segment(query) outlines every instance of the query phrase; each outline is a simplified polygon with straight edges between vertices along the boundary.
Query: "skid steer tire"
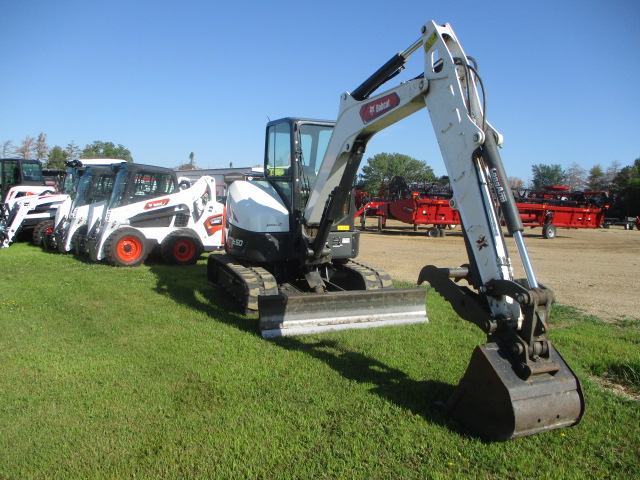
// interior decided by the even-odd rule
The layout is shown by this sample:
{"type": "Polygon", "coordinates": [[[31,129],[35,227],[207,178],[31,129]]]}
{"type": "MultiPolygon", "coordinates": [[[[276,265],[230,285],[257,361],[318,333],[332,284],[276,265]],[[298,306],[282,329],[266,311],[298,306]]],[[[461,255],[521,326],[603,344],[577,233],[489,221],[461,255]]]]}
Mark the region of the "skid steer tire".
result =
{"type": "Polygon", "coordinates": [[[178,230],[169,234],[163,241],[161,245],[161,251],[163,259],[167,264],[183,266],[195,264],[203,251],[203,246],[199,239],[190,233],[189,230],[178,230]]]}
{"type": "Polygon", "coordinates": [[[86,247],[86,236],[88,232],[88,228],[85,224],[85,226],[79,227],[73,235],[71,241],[71,251],[77,256],[83,256],[87,254],[86,247]]]}
{"type": "MultiPolygon", "coordinates": [[[[34,245],[43,245],[43,239],[46,244],[47,240],[47,235],[53,233],[54,221],[50,219],[47,220],[44,220],[37,224],[33,231],[32,241],[34,245]]],[[[45,245],[45,250],[47,246],[49,245],[45,245]]]]}
{"type": "Polygon", "coordinates": [[[148,254],[148,249],[145,237],[136,229],[127,227],[116,230],[109,236],[104,245],[104,252],[106,261],[114,266],[123,267],[135,267],[141,265],[145,260],[148,254]]]}

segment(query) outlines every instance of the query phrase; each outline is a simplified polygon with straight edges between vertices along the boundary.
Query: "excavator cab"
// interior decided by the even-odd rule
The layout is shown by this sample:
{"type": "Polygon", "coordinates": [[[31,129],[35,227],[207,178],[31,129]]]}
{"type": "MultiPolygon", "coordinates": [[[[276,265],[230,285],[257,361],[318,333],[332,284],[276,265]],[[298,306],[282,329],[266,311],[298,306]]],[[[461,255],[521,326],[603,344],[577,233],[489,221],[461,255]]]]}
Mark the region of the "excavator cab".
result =
{"type": "MultiPolygon", "coordinates": [[[[300,230],[306,227],[302,216],[308,205],[311,192],[315,187],[318,173],[327,150],[334,126],[334,122],[295,118],[286,118],[270,122],[267,126],[265,160],[265,178],[279,193],[290,214],[290,232],[295,236],[300,237],[300,230]]],[[[330,230],[332,237],[328,245],[332,259],[345,258],[354,258],[358,253],[359,232],[355,231],[353,218],[355,206],[352,195],[348,195],[342,206],[342,214],[331,222],[330,230]]],[[[313,238],[315,231],[309,230],[303,235],[307,238],[313,238]]],[[[308,251],[304,251],[304,256],[308,257],[308,251]]]]}
{"type": "Polygon", "coordinates": [[[270,122],[267,126],[265,160],[265,178],[283,192],[283,198],[292,211],[297,210],[304,210],[307,204],[310,192],[314,188],[318,172],[329,142],[334,126],[334,122],[288,118],[270,122]]]}

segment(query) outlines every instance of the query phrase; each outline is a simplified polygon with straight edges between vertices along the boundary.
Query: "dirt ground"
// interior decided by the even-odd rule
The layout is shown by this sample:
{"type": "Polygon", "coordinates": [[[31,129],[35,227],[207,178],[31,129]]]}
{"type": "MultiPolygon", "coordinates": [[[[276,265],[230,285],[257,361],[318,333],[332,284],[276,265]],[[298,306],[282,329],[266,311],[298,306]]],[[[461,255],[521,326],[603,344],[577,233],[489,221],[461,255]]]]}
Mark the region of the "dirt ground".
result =
{"type": "MultiPolygon", "coordinates": [[[[555,292],[557,304],[575,306],[585,313],[595,315],[604,320],[614,320],[622,317],[639,318],[637,278],[640,271],[640,230],[625,230],[618,225],[607,229],[558,229],[556,238],[548,240],[542,238],[540,228],[525,230],[525,241],[538,282],[543,284],[555,292]]],[[[386,269],[394,279],[416,283],[421,266],[432,264],[441,267],[455,267],[468,262],[460,229],[447,230],[447,235],[442,238],[431,238],[426,235],[426,226],[414,232],[412,226],[390,221],[382,232],[377,232],[377,223],[371,222],[361,234],[359,260],[386,269]]],[[[514,241],[508,237],[507,243],[517,279],[525,276],[514,241]]]]}

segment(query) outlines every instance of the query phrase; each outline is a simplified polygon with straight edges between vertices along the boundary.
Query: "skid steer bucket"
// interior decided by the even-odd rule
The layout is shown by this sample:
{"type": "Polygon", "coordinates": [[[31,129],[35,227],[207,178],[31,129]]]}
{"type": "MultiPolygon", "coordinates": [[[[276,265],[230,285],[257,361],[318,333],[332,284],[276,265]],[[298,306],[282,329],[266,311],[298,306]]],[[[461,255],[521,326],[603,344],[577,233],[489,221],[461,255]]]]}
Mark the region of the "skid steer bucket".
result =
{"type": "Polygon", "coordinates": [[[556,350],[549,344],[549,359],[557,370],[532,374],[525,380],[515,372],[506,352],[494,342],[477,346],[473,353],[467,370],[446,406],[450,415],[470,430],[486,440],[495,441],[503,441],[544,431],[573,425],[579,422],[583,414],[585,406],[584,399],[578,379],[556,350]]]}
{"type": "Polygon", "coordinates": [[[411,288],[407,289],[386,289],[305,294],[291,293],[258,297],[261,335],[265,338],[314,333],[332,330],[354,329],[427,322],[425,299],[425,290],[421,288],[411,288]]]}

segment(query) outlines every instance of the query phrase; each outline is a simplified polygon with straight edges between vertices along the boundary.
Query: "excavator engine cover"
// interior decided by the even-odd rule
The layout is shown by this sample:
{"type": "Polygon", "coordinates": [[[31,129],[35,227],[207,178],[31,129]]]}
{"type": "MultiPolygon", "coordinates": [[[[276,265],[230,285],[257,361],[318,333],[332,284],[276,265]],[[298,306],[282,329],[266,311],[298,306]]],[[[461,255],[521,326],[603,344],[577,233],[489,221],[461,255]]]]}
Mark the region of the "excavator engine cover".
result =
{"type": "Polygon", "coordinates": [[[316,333],[322,331],[373,327],[427,322],[425,299],[425,290],[421,288],[412,288],[400,289],[391,288],[384,289],[319,293],[290,293],[274,295],[262,295],[258,297],[260,317],[260,329],[264,338],[316,333]]]}
{"type": "Polygon", "coordinates": [[[555,372],[534,374],[524,380],[516,373],[505,352],[494,342],[477,346],[473,353],[466,372],[446,405],[449,414],[472,432],[489,441],[505,441],[511,438],[521,437],[544,431],[573,425],[579,422],[584,412],[585,402],[578,379],[557,351],[549,344],[549,359],[560,367],[555,372]]]}

